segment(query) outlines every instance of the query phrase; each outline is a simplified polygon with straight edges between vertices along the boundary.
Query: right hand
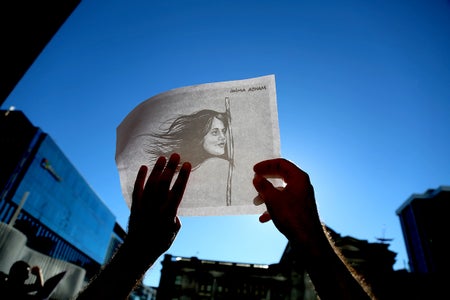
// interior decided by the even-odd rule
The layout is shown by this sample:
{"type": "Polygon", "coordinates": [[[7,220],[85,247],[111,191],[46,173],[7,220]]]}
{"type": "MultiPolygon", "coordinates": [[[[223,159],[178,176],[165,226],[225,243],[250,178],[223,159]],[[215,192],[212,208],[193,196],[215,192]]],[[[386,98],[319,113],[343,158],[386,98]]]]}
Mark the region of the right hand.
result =
{"type": "Polygon", "coordinates": [[[259,219],[262,223],[272,220],[277,228],[282,233],[291,241],[306,243],[318,233],[323,234],[322,226],[319,217],[315,200],[313,187],[310,182],[308,174],[303,171],[290,161],[282,158],[267,160],[257,163],[253,168],[255,173],[253,184],[258,193],[258,196],[265,204],[268,210],[262,214],[259,219]],[[274,187],[266,178],[278,178],[283,180],[287,184],[283,187],[274,187]]]}

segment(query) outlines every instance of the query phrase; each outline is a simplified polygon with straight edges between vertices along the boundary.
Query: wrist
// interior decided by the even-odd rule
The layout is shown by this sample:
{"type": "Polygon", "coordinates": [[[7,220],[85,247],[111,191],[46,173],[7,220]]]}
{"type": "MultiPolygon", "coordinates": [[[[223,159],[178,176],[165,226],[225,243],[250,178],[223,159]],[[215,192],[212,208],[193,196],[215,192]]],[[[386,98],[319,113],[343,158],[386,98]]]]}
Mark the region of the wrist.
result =
{"type": "Polygon", "coordinates": [[[143,241],[138,242],[127,238],[124,242],[119,248],[113,258],[118,257],[116,258],[127,262],[128,265],[148,268],[162,255],[163,251],[158,250],[153,247],[147,247],[143,241]]]}

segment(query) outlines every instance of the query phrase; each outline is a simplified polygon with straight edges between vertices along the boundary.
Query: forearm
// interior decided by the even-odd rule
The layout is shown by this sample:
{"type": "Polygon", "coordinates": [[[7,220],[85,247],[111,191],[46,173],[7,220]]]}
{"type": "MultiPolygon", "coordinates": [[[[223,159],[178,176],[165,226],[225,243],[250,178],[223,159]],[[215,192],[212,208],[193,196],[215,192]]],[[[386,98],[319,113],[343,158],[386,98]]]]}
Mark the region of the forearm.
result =
{"type": "Polygon", "coordinates": [[[142,246],[131,246],[125,242],[119,249],[112,258],[92,280],[84,290],[78,295],[77,300],[87,300],[94,299],[98,300],[107,299],[128,299],[129,295],[132,291],[141,281],[146,272],[153,264],[161,254],[156,253],[152,254],[146,253],[142,253],[137,249],[142,249],[142,246]]]}
{"type": "Polygon", "coordinates": [[[42,275],[37,275],[36,280],[34,284],[35,288],[38,289],[42,288],[43,287],[43,283],[44,283],[42,275]]]}
{"type": "Polygon", "coordinates": [[[344,299],[374,299],[370,295],[368,290],[364,288],[364,284],[355,278],[353,272],[337,254],[324,232],[313,238],[316,240],[307,247],[303,247],[293,244],[301,256],[306,270],[312,281],[317,293],[321,300],[326,300],[331,299],[335,300],[344,299]]]}
{"type": "Polygon", "coordinates": [[[32,286],[33,290],[38,290],[42,288],[44,283],[43,275],[41,270],[40,269],[35,267],[37,269],[32,270],[32,274],[36,276],[35,280],[32,286]]]}

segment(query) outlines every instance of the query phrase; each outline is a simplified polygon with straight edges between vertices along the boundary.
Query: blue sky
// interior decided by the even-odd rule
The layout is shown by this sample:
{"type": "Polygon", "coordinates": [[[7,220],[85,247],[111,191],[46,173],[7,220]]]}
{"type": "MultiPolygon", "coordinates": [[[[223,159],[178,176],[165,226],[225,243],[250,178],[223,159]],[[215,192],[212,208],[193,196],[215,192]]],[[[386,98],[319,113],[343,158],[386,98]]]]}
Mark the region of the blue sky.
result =
{"type": "MultiPolygon", "coordinates": [[[[196,0],[174,1],[149,1],[83,0],[34,63],[2,106],[3,110],[12,105],[25,113],[34,124],[50,134],[74,165],[116,216],[119,223],[126,229],[129,211],[122,196],[114,158],[117,126],[135,106],[154,95],[174,88],[211,82],[243,79],[274,74],[276,81],[282,156],[293,161],[311,175],[322,220],[340,234],[375,242],[377,237],[394,238],[388,249],[397,253],[395,269],[404,268],[408,261],[396,209],[413,194],[450,184],[450,2],[445,0],[303,1],[210,1],[196,0]]],[[[259,224],[257,215],[219,217],[182,217],[183,227],[168,254],[217,260],[268,264],[278,262],[286,245],[286,240],[271,223],[259,224]]],[[[145,283],[158,286],[161,265],[159,260],[146,276],[145,283]]]]}

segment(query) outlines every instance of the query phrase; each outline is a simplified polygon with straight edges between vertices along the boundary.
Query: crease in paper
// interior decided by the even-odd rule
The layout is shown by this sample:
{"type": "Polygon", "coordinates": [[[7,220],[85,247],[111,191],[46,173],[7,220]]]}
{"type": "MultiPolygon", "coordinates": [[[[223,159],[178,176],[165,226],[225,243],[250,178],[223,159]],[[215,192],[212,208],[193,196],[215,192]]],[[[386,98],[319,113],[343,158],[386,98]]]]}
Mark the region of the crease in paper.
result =
{"type": "Polygon", "coordinates": [[[150,171],[159,155],[169,156],[173,152],[179,153],[182,161],[190,161],[193,167],[178,213],[183,216],[256,214],[265,211],[265,205],[254,206],[253,200],[257,194],[252,184],[254,164],[262,160],[280,157],[280,139],[274,74],[250,79],[211,83],[179,88],[156,95],[141,103],[127,115],[117,129],[116,162],[119,173],[123,196],[130,208],[132,191],[138,170],[141,165],[149,165],[150,171]]]}

